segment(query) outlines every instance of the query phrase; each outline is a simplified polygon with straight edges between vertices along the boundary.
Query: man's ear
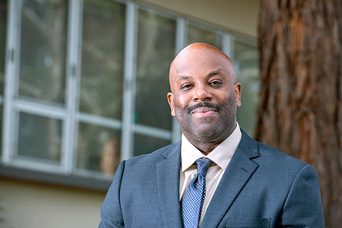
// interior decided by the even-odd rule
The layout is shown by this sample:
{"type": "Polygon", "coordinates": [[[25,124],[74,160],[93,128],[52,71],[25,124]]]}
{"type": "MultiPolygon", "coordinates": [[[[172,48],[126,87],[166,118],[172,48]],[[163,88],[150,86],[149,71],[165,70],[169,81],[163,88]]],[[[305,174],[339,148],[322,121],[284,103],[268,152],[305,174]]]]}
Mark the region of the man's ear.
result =
{"type": "Polygon", "coordinates": [[[174,116],[175,116],[174,103],[174,97],[172,93],[170,91],[167,95],[168,102],[171,110],[171,115],[174,116]]]}
{"type": "Polygon", "coordinates": [[[239,107],[241,106],[241,84],[237,82],[237,83],[234,84],[234,90],[236,98],[236,102],[238,108],[239,107]]]}

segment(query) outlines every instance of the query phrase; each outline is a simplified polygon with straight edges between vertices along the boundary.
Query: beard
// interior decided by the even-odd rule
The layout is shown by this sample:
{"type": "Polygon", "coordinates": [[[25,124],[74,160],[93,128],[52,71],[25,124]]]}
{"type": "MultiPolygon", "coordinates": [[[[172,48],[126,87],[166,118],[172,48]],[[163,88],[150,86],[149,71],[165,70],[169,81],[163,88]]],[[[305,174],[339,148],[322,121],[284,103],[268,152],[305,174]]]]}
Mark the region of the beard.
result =
{"type": "Polygon", "coordinates": [[[214,142],[222,140],[222,141],[226,138],[231,134],[235,127],[236,119],[236,108],[237,110],[235,93],[231,93],[226,99],[219,103],[208,102],[204,102],[198,103],[192,106],[187,106],[182,108],[175,105],[176,117],[181,127],[184,134],[189,140],[193,140],[203,142],[214,142]],[[217,113],[214,117],[210,116],[208,117],[204,117],[199,120],[195,120],[191,112],[196,109],[202,107],[214,108],[217,113]]]}

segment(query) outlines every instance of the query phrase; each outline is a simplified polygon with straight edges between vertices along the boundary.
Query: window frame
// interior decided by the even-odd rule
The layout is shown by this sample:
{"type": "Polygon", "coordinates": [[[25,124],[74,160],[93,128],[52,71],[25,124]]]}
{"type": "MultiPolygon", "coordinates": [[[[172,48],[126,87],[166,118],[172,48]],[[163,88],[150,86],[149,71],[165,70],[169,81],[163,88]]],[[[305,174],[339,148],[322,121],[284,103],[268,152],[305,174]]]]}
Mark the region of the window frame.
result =
{"type": "Polygon", "coordinates": [[[113,177],[109,177],[99,172],[83,170],[79,170],[76,166],[78,125],[80,122],[113,129],[121,131],[121,160],[127,160],[133,156],[134,137],[136,133],[156,138],[165,139],[174,142],[181,140],[181,130],[176,118],[172,118],[172,131],[134,123],[133,118],[135,104],[138,19],[138,10],[143,9],[176,21],[175,55],[187,45],[187,29],[189,24],[211,31],[222,37],[222,51],[229,55],[234,63],[234,40],[237,39],[241,42],[245,42],[249,45],[256,47],[256,40],[195,19],[182,16],[178,14],[169,12],[147,4],[128,1],[113,0],[114,3],[124,4],[126,8],[125,37],[123,83],[123,97],[122,120],[85,113],[79,111],[79,97],[81,73],[82,29],[83,7],[83,1],[73,0],[68,1],[68,27],[67,42],[65,101],[64,105],[27,98],[18,96],[20,56],[21,13],[22,1],[8,0],[8,12],[4,96],[0,98],[0,102],[4,104],[3,111],[3,124],[2,153],[0,159],[0,174],[21,178],[73,185],[72,183],[85,188],[95,188],[99,185],[101,190],[106,190],[113,177]],[[19,115],[21,112],[59,120],[62,120],[62,143],[60,164],[56,166],[35,160],[22,158],[15,158],[17,147],[19,115]]]}

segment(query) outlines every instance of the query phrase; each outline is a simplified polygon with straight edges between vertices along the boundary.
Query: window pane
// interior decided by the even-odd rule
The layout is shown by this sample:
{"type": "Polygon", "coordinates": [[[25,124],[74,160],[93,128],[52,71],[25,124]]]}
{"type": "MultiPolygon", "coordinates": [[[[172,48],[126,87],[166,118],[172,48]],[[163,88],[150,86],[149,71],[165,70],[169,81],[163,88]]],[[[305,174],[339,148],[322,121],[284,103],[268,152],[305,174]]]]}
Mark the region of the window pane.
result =
{"type": "Polygon", "coordinates": [[[120,161],[120,131],[102,127],[97,126],[85,123],[79,123],[78,147],[77,150],[77,168],[79,169],[95,171],[102,172],[106,174],[112,174],[115,172],[120,161]]]}
{"type": "MultiPolygon", "coordinates": [[[[2,140],[3,126],[3,105],[0,105],[0,130],[1,128],[0,133],[0,148],[2,148],[2,140]]],[[[2,154],[2,149],[0,151],[0,157],[2,154]]]]}
{"type": "MultiPolygon", "coordinates": [[[[0,1],[0,96],[2,102],[3,99],[4,91],[5,65],[6,45],[7,15],[7,2],[6,0],[4,1],[0,1]]],[[[0,103],[0,130],[1,128],[0,135],[0,148],[2,148],[2,119],[3,108],[2,103],[1,101],[0,103]]],[[[2,150],[0,150],[0,157],[2,153],[2,150]]]]}
{"type": "Polygon", "coordinates": [[[125,6],[121,4],[110,1],[84,0],[83,30],[82,51],[82,70],[80,96],[80,110],[87,113],[121,119],[122,103],[122,98],[124,55],[125,27],[125,6]]]}
{"type": "Polygon", "coordinates": [[[20,75],[19,94],[21,95],[53,102],[64,103],[65,81],[66,44],[67,32],[67,0],[48,0],[44,1],[38,0],[25,0],[22,8],[21,37],[21,50],[20,75]]]}
{"type": "Polygon", "coordinates": [[[150,153],[171,143],[171,141],[169,140],[160,139],[146,136],[145,135],[135,134],[134,139],[134,156],[142,155],[145,154],[150,153]]]}
{"type": "Polygon", "coordinates": [[[214,46],[218,48],[218,49],[222,49],[222,35],[218,35],[214,32],[198,27],[192,24],[189,24],[188,27],[188,44],[191,44],[197,42],[203,42],[214,46]]]}
{"type": "Polygon", "coordinates": [[[253,136],[256,117],[256,110],[258,101],[259,81],[258,55],[258,51],[256,47],[251,46],[235,40],[234,57],[234,66],[235,72],[237,76],[237,81],[241,82],[242,86],[242,106],[238,110],[237,114],[237,118],[241,127],[249,134],[253,136]]]}
{"type": "Polygon", "coordinates": [[[0,96],[3,96],[4,80],[5,63],[6,45],[6,40],[7,20],[7,1],[0,1],[0,96]]]}
{"type": "Polygon", "coordinates": [[[147,11],[139,10],[138,44],[137,75],[135,117],[135,121],[138,123],[165,129],[171,130],[172,126],[172,120],[167,100],[167,94],[170,90],[168,78],[169,65],[174,57],[175,51],[175,33],[176,25],[175,21],[147,11]]]}
{"type": "Polygon", "coordinates": [[[61,146],[62,124],[61,120],[52,119],[48,118],[24,113],[20,113],[19,118],[18,150],[18,156],[24,156],[34,158],[45,159],[53,161],[60,161],[61,153],[61,146]]]}

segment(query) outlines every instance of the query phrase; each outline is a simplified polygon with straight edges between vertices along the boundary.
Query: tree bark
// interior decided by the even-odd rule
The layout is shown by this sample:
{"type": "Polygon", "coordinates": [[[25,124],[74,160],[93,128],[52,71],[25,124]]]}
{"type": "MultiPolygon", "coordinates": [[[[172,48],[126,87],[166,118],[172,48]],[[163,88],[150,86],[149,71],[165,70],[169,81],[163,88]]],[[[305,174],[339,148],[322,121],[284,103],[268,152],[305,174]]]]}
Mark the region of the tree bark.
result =
{"type": "Polygon", "coordinates": [[[340,227],[342,223],[342,73],[342,0],[263,0],[261,8],[259,26],[260,70],[260,97],[255,134],[256,140],[277,148],[314,166],[318,173],[319,177],[326,224],[326,228],[340,227]]]}

